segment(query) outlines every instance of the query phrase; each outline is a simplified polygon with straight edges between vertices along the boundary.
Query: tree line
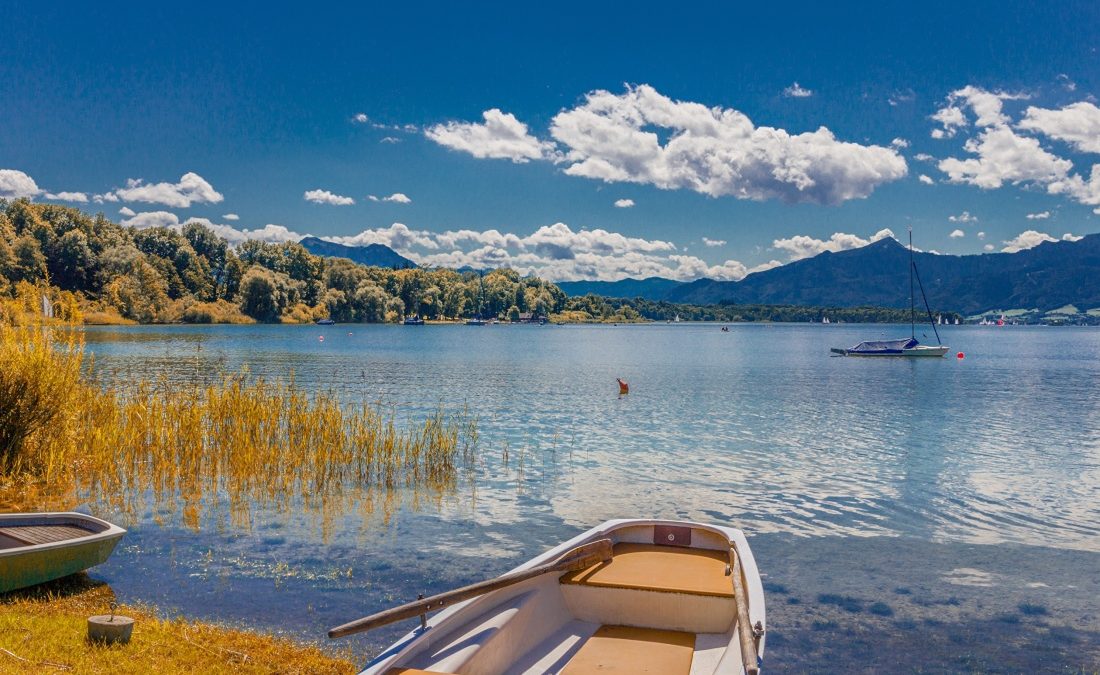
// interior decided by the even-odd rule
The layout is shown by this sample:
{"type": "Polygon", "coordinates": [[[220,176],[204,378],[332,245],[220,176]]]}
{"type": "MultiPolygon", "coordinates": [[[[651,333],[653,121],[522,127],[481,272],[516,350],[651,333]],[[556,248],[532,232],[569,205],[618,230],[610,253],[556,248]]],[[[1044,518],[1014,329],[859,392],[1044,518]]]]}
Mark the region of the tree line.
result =
{"type": "Polygon", "coordinates": [[[71,207],[20,200],[0,201],[0,297],[14,299],[29,310],[38,294],[36,288],[52,288],[58,310],[71,317],[79,311],[87,322],[190,323],[237,322],[307,322],[329,317],[338,322],[396,322],[413,315],[429,319],[487,318],[518,319],[524,312],[562,322],[622,322],[682,320],[707,321],[820,321],[823,316],[846,322],[908,322],[908,312],[881,308],[828,308],[752,305],[687,305],[641,299],[615,299],[592,295],[569,298],[556,284],[507,269],[480,272],[422,268],[397,270],[365,266],[346,259],[315,256],[295,241],[275,244],[250,239],[235,248],[202,223],[140,229],[113,223],[102,214],[90,215],[71,207]]]}
{"type": "Polygon", "coordinates": [[[521,278],[514,270],[500,269],[483,274],[442,269],[392,269],[363,266],[346,259],[317,257],[295,242],[275,244],[250,240],[235,248],[209,228],[197,222],[177,228],[157,227],[138,230],[111,222],[101,214],[92,216],[74,208],[19,200],[0,202],[0,292],[11,298],[20,286],[45,284],[79,296],[88,320],[119,318],[143,323],[160,322],[286,321],[299,323],[328,317],[340,322],[398,321],[410,315],[441,319],[474,316],[509,318],[526,312],[546,316],[563,310],[567,297],[557,286],[535,277],[521,278]]]}

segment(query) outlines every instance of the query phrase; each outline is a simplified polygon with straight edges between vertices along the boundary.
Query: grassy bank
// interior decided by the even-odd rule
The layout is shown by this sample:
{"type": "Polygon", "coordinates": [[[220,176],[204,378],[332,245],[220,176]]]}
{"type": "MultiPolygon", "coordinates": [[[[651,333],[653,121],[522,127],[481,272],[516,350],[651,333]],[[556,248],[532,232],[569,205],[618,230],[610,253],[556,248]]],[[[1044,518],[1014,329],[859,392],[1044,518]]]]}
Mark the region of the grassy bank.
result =
{"type": "Polygon", "coordinates": [[[128,645],[97,646],[85,640],[87,616],[106,613],[114,595],[108,586],[93,581],[81,574],[48,584],[0,596],[0,672],[145,673],[224,673],[228,674],[275,673],[354,673],[357,669],[348,656],[326,654],[316,647],[299,645],[289,640],[199,622],[158,618],[148,607],[120,606],[115,612],[136,619],[132,640],[128,645]]]}

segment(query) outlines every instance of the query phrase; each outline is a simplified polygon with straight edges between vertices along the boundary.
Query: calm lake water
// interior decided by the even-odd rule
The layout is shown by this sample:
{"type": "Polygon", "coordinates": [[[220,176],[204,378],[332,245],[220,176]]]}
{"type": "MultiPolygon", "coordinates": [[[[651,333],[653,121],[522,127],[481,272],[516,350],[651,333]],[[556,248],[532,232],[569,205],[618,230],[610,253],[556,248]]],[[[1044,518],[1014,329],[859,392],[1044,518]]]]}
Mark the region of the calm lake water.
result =
{"type": "MultiPolygon", "coordinates": [[[[152,509],[130,520],[92,503],[84,506],[132,528],[112,560],[93,571],[125,601],[153,602],[166,614],[225,621],[323,643],[326,628],[396,603],[496,574],[610,517],[654,516],[732,524],[746,531],[766,581],[769,618],[767,672],[919,670],[936,672],[1097,671],[1100,665],[1100,329],[1034,327],[942,327],[943,341],[966,358],[907,360],[830,358],[828,347],[908,334],[909,327],[837,325],[737,325],[663,324],[640,326],[267,326],[94,328],[86,333],[99,378],[124,381],[134,374],[201,381],[246,368],[255,375],[294,379],[303,387],[337,391],[350,402],[378,401],[413,421],[440,407],[480,415],[480,458],[472,484],[439,504],[402,500],[389,520],[357,510],[324,514],[254,510],[243,520],[210,503],[199,532],[182,526],[176,513],[152,509]],[[615,377],[629,381],[632,393],[620,399],[615,377]]],[[[362,661],[409,626],[350,640],[362,661]]]]}

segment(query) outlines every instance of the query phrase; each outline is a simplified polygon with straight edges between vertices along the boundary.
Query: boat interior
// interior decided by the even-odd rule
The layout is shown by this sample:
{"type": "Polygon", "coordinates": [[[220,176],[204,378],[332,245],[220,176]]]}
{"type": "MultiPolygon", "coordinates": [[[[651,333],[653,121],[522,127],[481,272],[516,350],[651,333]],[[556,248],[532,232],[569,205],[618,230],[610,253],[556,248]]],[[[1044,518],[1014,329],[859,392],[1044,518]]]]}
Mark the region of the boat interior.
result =
{"type": "Polygon", "coordinates": [[[376,671],[388,675],[434,673],[555,673],[572,674],[596,672],[694,674],[742,671],[732,579],[728,574],[730,541],[720,533],[708,529],[647,524],[626,527],[597,535],[612,538],[614,555],[610,561],[577,571],[543,575],[479,598],[419,636],[392,659],[380,658],[375,664],[388,666],[376,671]]]}
{"type": "Polygon", "coordinates": [[[28,515],[17,517],[7,517],[0,520],[0,550],[11,549],[70,540],[105,531],[107,527],[94,520],[69,517],[28,515]]]}

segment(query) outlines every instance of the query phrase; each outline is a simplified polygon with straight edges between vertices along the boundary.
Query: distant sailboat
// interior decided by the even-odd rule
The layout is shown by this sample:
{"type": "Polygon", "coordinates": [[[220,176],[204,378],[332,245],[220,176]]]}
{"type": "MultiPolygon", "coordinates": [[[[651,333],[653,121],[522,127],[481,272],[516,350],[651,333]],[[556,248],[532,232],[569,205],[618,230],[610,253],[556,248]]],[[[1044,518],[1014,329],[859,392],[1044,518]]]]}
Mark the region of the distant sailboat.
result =
{"type": "Polygon", "coordinates": [[[849,349],[831,348],[832,353],[845,356],[891,356],[914,357],[941,357],[948,352],[948,347],[942,344],[921,283],[912,254],[912,233],[910,227],[909,232],[909,247],[910,264],[909,264],[911,300],[911,337],[907,339],[864,341],[849,349]],[[919,285],[926,308],[928,320],[935,333],[937,340],[937,346],[921,345],[915,337],[915,298],[914,277],[919,285]]]}

